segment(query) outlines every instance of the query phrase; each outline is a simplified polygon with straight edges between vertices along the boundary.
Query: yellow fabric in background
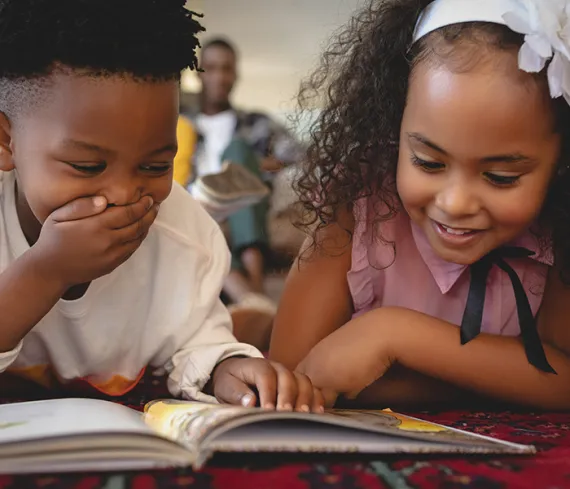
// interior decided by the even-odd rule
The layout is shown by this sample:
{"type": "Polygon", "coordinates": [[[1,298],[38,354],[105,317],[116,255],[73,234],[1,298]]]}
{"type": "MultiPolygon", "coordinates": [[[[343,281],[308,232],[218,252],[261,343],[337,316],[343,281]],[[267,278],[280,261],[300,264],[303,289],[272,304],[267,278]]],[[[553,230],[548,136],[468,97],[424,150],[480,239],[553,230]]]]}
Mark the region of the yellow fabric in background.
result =
{"type": "Polygon", "coordinates": [[[197,135],[190,121],[183,116],[179,116],[177,127],[177,133],[178,151],[175,157],[173,167],[173,177],[176,182],[185,187],[187,186],[192,172],[192,162],[197,140],[197,135]]]}

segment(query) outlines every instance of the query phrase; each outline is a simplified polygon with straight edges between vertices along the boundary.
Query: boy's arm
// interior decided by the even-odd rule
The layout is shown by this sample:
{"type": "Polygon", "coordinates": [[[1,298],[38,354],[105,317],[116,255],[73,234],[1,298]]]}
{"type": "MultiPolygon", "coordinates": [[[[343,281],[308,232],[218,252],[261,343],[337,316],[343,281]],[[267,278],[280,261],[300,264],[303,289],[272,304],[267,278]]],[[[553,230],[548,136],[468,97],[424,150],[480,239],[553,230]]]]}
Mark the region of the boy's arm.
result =
{"type": "MultiPolygon", "coordinates": [[[[192,336],[183,344],[172,358],[166,368],[169,373],[168,388],[173,396],[207,402],[216,402],[215,398],[203,391],[210,380],[215,368],[226,359],[233,357],[239,357],[262,358],[263,356],[257,349],[252,346],[237,342],[231,331],[231,317],[218,297],[206,317],[192,336]]],[[[195,319],[199,322],[201,316],[197,315],[195,319]]],[[[203,282],[205,287],[210,288],[203,282]]]]}
{"type": "Polygon", "coordinates": [[[230,314],[219,298],[224,282],[230,268],[230,254],[224,237],[218,226],[213,229],[204,245],[211,251],[208,265],[203,268],[203,276],[192,277],[200,285],[196,288],[197,294],[192,299],[194,303],[189,320],[193,323],[188,325],[188,329],[181,331],[178,339],[179,345],[176,352],[165,367],[169,373],[168,388],[174,396],[214,403],[214,398],[202,392],[217,365],[228,358],[237,356],[261,358],[262,354],[252,346],[237,342],[232,333],[232,324],[230,314]]]}
{"type": "Polygon", "coordinates": [[[53,212],[44,223],[39,241],[0,274],[0,371],[4,370],[15,360],[20,348],[19,344],[29,331],[47,314],[69,287],[78,284],[87,283],[110,272],[126,260],[139,246],[156,216],[157,208],[147,196],[128,206],[116,207],[106,211],[106,199],[82,198],[71,202],[53,212]]]}
{"type": "Polygon", "coordinates": [[[19,351],[19,344],[24,337],[49,311],[57,302],[65,291],[65,285],[56,277],[51,277],[42,272],[40,263],[34,252],[30,250],[19,258],[3,272],[0,275],[0,371],[4,371],[15,359],[19,351]]]}

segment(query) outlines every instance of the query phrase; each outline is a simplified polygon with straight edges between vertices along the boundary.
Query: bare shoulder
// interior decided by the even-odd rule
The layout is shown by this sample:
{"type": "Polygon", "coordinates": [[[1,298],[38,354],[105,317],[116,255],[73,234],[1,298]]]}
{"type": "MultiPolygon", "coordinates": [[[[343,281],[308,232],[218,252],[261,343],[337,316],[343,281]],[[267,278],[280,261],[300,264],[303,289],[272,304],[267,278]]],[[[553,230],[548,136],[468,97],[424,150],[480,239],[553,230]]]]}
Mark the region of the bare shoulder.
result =
{"type": "Polygon", "coordinates": [[[352,302],[346,274],[351,268],[353,219],[347,211],[334,223],[321,228],[313,239],[309,238],[290,272],[275,321],[270,350],[270,358],[278,361],[294,369],[317,343],[347,322],[352,314],[352,302]]]}

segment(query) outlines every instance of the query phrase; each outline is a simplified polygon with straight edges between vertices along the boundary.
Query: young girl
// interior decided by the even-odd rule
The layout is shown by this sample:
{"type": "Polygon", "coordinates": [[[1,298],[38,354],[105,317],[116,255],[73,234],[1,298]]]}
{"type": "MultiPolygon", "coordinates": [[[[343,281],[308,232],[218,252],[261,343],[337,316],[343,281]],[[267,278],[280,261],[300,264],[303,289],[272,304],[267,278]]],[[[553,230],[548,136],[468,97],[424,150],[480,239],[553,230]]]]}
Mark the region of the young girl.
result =
{"type": "Polygon", "coordinates": [[[570,170],[570,45],[564,33],[569,27],[570,0],[376,0],[352,22],[324,57],[324,64],[300,94],[303,102],[325,90],[328,102],[313,133],[308,163],[297,185],[313,233],[289,278],[272,339],[271,358],[305,373],[334,400],[339,395],[376,406],[421,405],[476,397],[550,409],[570,409],[570,233],[570,170]]]}

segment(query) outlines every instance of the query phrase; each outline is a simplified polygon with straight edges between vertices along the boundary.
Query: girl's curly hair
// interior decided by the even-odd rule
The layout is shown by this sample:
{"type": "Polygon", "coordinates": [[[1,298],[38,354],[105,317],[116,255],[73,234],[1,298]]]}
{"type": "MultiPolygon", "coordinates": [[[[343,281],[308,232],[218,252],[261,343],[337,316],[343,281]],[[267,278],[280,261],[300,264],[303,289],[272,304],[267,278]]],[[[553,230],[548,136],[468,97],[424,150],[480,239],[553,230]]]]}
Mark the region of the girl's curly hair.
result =
{"type": "MultiPolygon", "coordinates": [[[[317,233],[324,227],[339,221],[339,213],[350,208],[357,199],[374,195],[379,201],[375,227],[393,217],[401,208],[395,185],[401,123],[406,103],[410,75],[417,64],[429,59],[446,58],[464,63],[465,70],[472,66],[474,50],[459,50],[459,46],[504,50],[516,50],[523,44],[523,37],[504,26],[490,23],[473,22],[445,27],[427,36],[412,46],[413,32],[420,14],[432,0],[371,0],[370,4],[355,16],[335,37],[323,56],[319,67],[302,85],[298,97],[301,113],[319,105],[325,107],[311,129],[306,162],[294,184],[304,211],[300,225],[313,237],[313,247],[318,247],[317,233]]],[[[553,246],[555,260],[565,282],[570,283],[570,173],[567,169],[570,159],[570,107],[561,97],[553,102],[563,143],[559,169],[547,197],[540,221],[541,229],[548,228],[551,239],[542,241],[543,247],[553,246]]],[[[539,82],[546,82],[542,73],[537,78],[539,82]]]]}

